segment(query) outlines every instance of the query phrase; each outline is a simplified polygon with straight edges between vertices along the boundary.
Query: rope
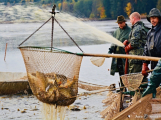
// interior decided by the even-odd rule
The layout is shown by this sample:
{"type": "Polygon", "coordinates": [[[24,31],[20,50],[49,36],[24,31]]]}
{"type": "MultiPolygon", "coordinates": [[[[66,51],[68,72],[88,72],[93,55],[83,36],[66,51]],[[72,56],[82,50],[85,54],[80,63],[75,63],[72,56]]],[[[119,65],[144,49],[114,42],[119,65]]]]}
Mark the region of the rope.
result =
{"type": "Polygon", "coordinates": [[[67,99],[72,99],[73,98],[85,96],[95,94],[108,91],[112,91],[116,89],[117,89],[119,88],[115,88],[111,89],[106,89],[95,92],[87,93],[89,92],[84,92],[83,94],[75,96],[68,98],[64,98],[67,99]]]}
{"type": "Polygon", "coordinates": [[[90,84],[88,85],[93,85],[101,87],[109,87],[107,86],[101,85],[90,83],[78,80],[80,81],[77,82],[83,83],[90,84]]]}
{"type": "Polygon", "coordinates": [[[55,19],[55,20],[58,24],[68,36],[75,44],[79,49],[83,52],[83,51],[73,39],[62,26],[61,26],[59,22],[55,19]]]}
{"type": "Polygon", "coordinates": [[[52,25],[51,38],[51,51],[53,47],[53,37],[54,27],[54,23],[55,13],[54,16],[52,14],[52,25]]]}
{"type": "MultiPolygon", "coordinates": [[[[84,96],[98,93],[107,91],[111,91],[122,88],[126,88],[124,87],[117,87],[119,88],[108,89],[110,88],[102,90],[95,92],[89,93],[85,92],[85,95],[84,94],[82,95],[77,95],[78,98],[79,97],[84,96]]],[[[144,84],[148,82],[146,82],[141,83],[144,84]]],[[[76,97],[76,96],[75,96],[74,96],[71,98],[76,97]]],[[[107,87],[108,87],[108,86],[107,85],[107,87]]]]}
{"type": "Polygon", "coordinates": [[[49,20],[53,17],[50,18],[41,26],[34,32],[27,38],[20,44],[18,45],[20,46],[25,42],[33,35],[41,28],[49,21],[51,21],[49,20]]]}

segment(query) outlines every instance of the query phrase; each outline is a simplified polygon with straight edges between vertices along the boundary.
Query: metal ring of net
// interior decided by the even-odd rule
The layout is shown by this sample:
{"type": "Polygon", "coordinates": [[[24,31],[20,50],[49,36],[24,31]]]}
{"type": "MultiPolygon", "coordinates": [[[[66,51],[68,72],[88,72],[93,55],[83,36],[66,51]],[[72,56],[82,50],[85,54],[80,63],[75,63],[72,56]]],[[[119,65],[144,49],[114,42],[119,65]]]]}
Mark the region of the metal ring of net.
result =
{"type": "Polygon", "coordinates": [[[121,78],[123,82],[123,84],[124,84],[127,89],[128,87],[128,90],[133,91],[135,91],[140,85],[142,81],[144,76],[140,73],[134,73],[130,74],[126,74],[121,76],[121,78]]]}
{"type": "Polygon", "coordinates": [[[54,104],[62,106],[67,106],[73,103],[76,99],[76,98],[78,91],[78,80],[80,67],[82,59],[82,56],[77,56],[79,55],[72,54],[66,51],[62,51],[57,49],[53,49],[52,52],[50,47],[50,49],[38,47],[21,47],[19,48],[22,54],[26,68],[29,84],[34,95],[41,101],[50,104],[54,104]]]}

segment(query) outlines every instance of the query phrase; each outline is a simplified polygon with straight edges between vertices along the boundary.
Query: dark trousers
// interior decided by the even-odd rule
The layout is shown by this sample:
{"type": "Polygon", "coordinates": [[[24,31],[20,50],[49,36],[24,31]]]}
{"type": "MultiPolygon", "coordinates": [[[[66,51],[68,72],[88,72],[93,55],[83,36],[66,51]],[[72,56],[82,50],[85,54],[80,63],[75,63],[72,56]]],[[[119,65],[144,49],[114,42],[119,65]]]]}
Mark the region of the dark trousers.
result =
{"type": "MultiPolygon", "coordinates": [[[[122,59],[118,59],[117,62],[117,68],[119,72],[119,76],[124,75],[124,70],[123,66],[122,59]]],[[[125,86],[124,85],[122,81],[121,76],[120,78],[120,82],[121,86],[125,86]]]]}

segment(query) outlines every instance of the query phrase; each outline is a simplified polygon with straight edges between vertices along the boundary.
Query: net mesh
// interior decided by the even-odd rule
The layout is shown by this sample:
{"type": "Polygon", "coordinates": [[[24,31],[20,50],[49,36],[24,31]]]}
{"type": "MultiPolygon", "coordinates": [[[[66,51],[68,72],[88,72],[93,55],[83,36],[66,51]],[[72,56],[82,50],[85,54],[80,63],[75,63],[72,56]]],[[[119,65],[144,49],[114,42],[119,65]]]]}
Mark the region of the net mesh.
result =
{"type": "Polygon", "coordinates": [[[108,98],[105,99],[101,102],[103,103],[107,106],[109,106],[107,108],[100,112],[102,118],[105,118],[105,120],[109,120],[114,116],[120,111],[120,104],[121,96],[120,95],[122,94],[114,93],[111,91],[107,94],[108,98]]]}
{"type": "Polygon", "coordinates": [[[116,120],[130,120],[128,119],[132,120],[137,119],[141,120],[148,119],[146,120],[161,118],[161,101],[160,103],[161,99],[161,90],[159,86],[157,89],[157,91],[156,98],[159,99],[157,102],[151,102],[155,100],[152,99],[152,94],[149,94],[144,97],[140,99],[135,103],[130,106],[119,113],[114,117],[111,119],[116,120]]]}
{"type": "Polygon", "coordinates": [[[142,81],[144,76],[140,73],[134,73],[130,74],[122,75],[121,78],[125,87],[128,88],[129,91],[135,91],[140,85],[142,81]]]}
{"type": "Polygon", "coordinates": [[[72,104],[75,100],[77,95],[78,89],[78,80],[80,67],[82,59],[82,56],[79,56],[72,54],[59,50],[53,49],[51,52],[51,49],[45,49],[33,47],[21,47],[20,50],[22,54],[26,68],[29,83],[32,91],[35,96],[41,101],[45,103],[54,104],[62,106],[66,106],[72,104]]]}
{"type": "Polygon", "coordinates": [[[115,84],[111,84],[110,86],[107,86],[95,84],[90,83],[81,81],[79,79],[78,83],[78,87],[85,90],[90,91],[98,90],[105,89],[111,89],[115,88],[115,84]]]}

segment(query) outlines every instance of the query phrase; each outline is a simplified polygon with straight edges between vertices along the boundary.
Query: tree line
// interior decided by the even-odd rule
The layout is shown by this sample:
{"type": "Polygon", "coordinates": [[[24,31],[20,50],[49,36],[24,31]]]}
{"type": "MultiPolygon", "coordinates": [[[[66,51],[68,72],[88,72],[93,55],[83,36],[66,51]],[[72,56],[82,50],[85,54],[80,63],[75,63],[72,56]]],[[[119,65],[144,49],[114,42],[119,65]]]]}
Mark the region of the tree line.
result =
{"type": "Polygon", "coordinates": [[[51,0],[0,0],[1,4],[2,2],[6,5],[10,4],[11,5],[18,4],[16,3],[26,4],[29,2],[33,2],[44,7],[49,6],[53,6],[51,5],[56,4],[59,11],[63,11],[67,12],[72,13],[77,16],[86,18],[95,19],[117,19],[115,18],[119,15],[123,15],[126,17],[128,17],[131,13],[135,11],[139,12],[142,16],[146,16],[152,8],[157,8],[161,10],[161,0],[53,0],[55,1],[51,0]]]}

